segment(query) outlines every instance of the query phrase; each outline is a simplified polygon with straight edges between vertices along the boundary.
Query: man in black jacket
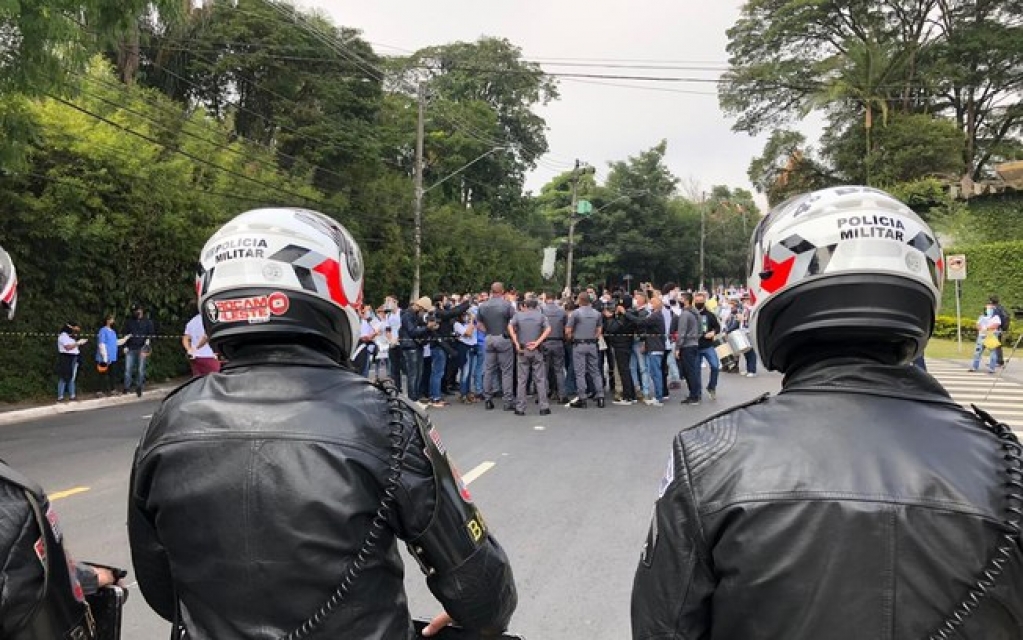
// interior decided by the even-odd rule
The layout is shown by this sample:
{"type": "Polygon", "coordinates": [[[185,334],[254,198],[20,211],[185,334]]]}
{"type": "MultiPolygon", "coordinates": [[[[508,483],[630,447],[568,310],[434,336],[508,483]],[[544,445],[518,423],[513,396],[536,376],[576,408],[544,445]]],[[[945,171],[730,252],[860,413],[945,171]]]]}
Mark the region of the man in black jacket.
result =
{"type": "Polygon", "coordinates": [[[126,323],[126,332],[131,336],[127,341],[124,348],[125,361],[124,382],[124,394],[128,393],[135,387],[137,396],[142,397],[148,359],[152,351],[151,341],[155,333],[155,327],[152,319],[145,316],[145,308],[140,304],[135,304],[132,309],[132,315],[126,323]]]}
{"type": "Polygon", "coordinates": [[[329,217],[302,209],[262,209],[241,214],[218,231],[206,245],[197,284],[208,337],[230,360],[221,373],[191,380],[168,397],[154,416],[137,449],[131,479],[128,522],[133,561],[142,594],[158,614],[185,627],[192,640],[238,640],[258,638],[393,640],[415,638],[403,586],[403,567],[396,540],[404,540],[426,576],[428,587],[447,610],[426,631],[431,636],[452,619],[483,638],[499,634],[507,625],[517,601],[510,565],[451,464],[436,428],[386,381],[376,386],[345,365],[357,338],[357,309],[362,297],[362,257],[350,233],[329,217]],[[217,259],[220,246],[260,246],[260,254],[217,259]],[[328,279],[305,278],[310,271],[328,279]]]}
{"type": "Polygon", "coordinates": [[[794,198],[771,211],[754,233],[749,284],[755,304],[750,329],[765,367],[785,373],[782,391],[775,398],[761,397],[712,417],[676,435],[634,584],[632,614],[633,639],[699,638],[705,640],[760,638],[851,640],[862,638],[992,640],[1018,640],[1023,635],[1023,554],[1020,547],[1023,462],[1018,441],[1008,428],[958,406],[928,373],[907,365],[926,345],[940,301],[944,264],[934,233],[909,208],[884,193],[865,187],[841,187],[794,198]]]}
{"type": "Polygon", "coordinates": [[[720,360],[715,348],[715,339],[721,331],[720,324],[717,315],[706,308],[706,294],[702,292],[695,293],[693,306],[700,321],[700,329],[698,343],[698,351],[700,360],[707,362],[710,370],[710,375],[706,389],[709,397],[715,399],[720,370],[720,360]]]}
{"type": "Polygon", "coordinates": [[[456,306],[452,306],[441,293],[433,297],[434,309],[431,319],[436,325],[436,329],[430,332],[430,349],[432,357],[430,384],[430,402],[432,407],[441,408],[449,405],[443,398],[443,382],[448,360],[456,356],[456,349],[454,345],[454,321],[467,311],[471,305],[471,300],[467,300],[456,306]]]}

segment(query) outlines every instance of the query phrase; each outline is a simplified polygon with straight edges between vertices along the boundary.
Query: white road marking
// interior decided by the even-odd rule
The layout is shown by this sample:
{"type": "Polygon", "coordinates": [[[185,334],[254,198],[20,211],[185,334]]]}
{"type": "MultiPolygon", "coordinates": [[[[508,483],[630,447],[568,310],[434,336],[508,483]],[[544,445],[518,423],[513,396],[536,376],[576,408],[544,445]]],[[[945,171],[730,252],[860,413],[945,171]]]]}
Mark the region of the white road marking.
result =
{"type": "Polygon", "coordinates": [[[463,484],[468,485],[488,471],[496,465],[496,463],[491,461],[484,461],[462,476],[463,484]]]}
{"type": "Polygon", "coordinates": [[[537,425],[532,428],[537,431],[541,431],[545,430],[545,427],[541,425],[537,425]]]}
{"type": "Polygon", "coordinates": [[[149,414],[141,416],[141,419],[151,419],[153,414],[149,414]]]}

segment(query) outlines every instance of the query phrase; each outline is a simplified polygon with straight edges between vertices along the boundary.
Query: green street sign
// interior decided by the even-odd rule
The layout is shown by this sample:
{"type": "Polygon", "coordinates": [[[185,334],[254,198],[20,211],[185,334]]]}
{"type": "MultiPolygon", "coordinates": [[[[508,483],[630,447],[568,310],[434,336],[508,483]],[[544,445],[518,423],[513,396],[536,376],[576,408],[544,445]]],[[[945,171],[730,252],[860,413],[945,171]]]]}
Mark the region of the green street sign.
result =
{"type": "Polygon", "coordinates": [[[593,212],[593,207],[592,203],[586,200],[578,200],[576,210],[577,215],[584,216],[590,216],[593,212]]]}

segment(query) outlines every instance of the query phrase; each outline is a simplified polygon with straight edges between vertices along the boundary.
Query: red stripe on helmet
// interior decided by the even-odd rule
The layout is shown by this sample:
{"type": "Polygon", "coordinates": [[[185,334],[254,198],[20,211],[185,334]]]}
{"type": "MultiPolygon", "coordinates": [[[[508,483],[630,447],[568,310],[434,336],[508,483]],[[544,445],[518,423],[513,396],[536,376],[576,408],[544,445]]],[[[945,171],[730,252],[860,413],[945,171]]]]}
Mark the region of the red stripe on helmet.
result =
{"type": "Polygon", "coordinates": [[[14,280],[0,301],[7,303],[12,302],[16,294],[17,284],[17,280],[14,280]]]}
{"type": "Polygon", "coordinates": [[[760,288],[769,293],[773,293],[785,286],[788,283],[795,260],[795,255],[785,260],[776,262],[765,254],[763,264],[764,273],[761,276],[760,288]]]}
{"type": "Polygon", "coordinates": [[[313,268],[312,271],[317,272],[325,277],[327,284],[329,297],[336,303],[343,307],[349,306],[349,302],[341,285],[340,265],[338,261],[333,259],[328,258],[313,268]]]}

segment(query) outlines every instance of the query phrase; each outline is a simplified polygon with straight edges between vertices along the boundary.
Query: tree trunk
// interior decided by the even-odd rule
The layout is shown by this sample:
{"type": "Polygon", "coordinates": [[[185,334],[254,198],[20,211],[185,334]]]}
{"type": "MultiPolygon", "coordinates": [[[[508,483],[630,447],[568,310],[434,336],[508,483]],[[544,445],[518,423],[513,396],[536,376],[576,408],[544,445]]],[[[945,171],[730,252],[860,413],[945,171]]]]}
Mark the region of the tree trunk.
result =
{"type": "Polygon", "coordinates": [[[131,27],[125,39],[120,42],[118,48],[117,68],[118,74],[125,85],[132,86],[136,75],[140,65],[140,37],[138,25],[136,24],[131,27]]]}

